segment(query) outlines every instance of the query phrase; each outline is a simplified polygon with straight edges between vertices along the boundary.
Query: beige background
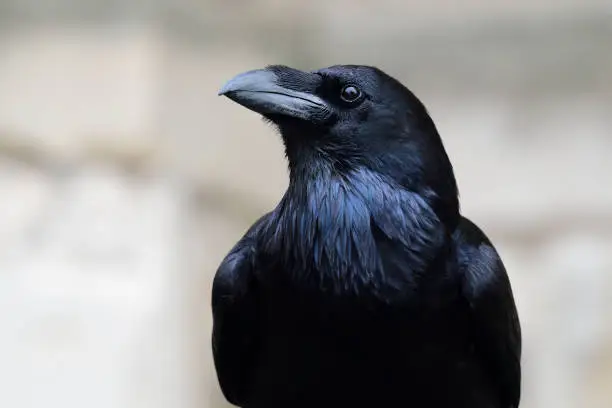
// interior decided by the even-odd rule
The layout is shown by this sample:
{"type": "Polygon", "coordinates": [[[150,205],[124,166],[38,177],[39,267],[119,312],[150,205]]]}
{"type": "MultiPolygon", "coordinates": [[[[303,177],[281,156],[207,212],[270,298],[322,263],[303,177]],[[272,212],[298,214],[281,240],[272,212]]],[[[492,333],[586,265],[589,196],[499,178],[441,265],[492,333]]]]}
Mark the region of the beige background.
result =
{"type": "Polygon", "coordinates": [[[524,331],[524,408],[608,408],[612,402],[612,179],[612,4],[608,1],[584,0],[495,2],[482,0],[452,1],[201,1],[0,0],[0,357],[0,407],[41,407],[224,407],[210,360],[210,283],[217,264],[253,220],[276,203],[288,182],[280,139],[256,115],[215,94],[224,81],[242,71],[277,62],[307,69],[342,63],[374,64],[400,79],[424,101],[440,129],[459,181],[463,211],[483,228],[495,242],[511,275],[524,331]]]}

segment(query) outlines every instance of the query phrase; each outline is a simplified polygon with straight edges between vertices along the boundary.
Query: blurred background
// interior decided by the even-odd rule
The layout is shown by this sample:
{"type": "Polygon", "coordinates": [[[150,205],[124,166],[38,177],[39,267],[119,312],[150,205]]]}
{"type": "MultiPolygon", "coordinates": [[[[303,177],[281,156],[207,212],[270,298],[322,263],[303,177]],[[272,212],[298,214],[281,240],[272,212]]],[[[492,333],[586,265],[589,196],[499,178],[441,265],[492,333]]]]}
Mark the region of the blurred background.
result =
{"type": "Polygon", "coordinates": [[[219,391],[210,356],[210,290],[212,277],[221,259],[252,222],[278,202],[288,181],[281,140],[257,115],[217,95],[220,85],[237,73],[275,63],[310,69],[341,63],[374,64],[402,81],[424,101],[436,121],[456,170],[464,213],[480,225],[495,243],[509,271],[523,327],[523,408],[609,408],[612,404],[612,52],[612,4],[610,0],[500,1],[481,0],[427,1],[134,0],[0,0],[0,407],[227,408],[219,391]]]}

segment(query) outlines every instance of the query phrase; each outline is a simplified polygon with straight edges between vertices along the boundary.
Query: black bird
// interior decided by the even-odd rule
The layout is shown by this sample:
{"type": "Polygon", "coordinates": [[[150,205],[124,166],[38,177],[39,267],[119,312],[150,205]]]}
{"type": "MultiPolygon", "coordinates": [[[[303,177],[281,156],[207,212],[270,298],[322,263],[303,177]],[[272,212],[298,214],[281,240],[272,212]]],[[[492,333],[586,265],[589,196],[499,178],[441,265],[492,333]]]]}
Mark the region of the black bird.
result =
{"type": "Polygon", "coordinates": [[[284,143],[289,166],[289,186],[276,208],[256,221],[223,260],[213,281],[212,298],[213,325],[212,344],[216,371],[221,390],[231,404],[249,408],[401,407],[420,408],[515,408],[519,406],[521,374],[521,331],[510,282],[498,252],[478,226],[460,214],[457,187],[451,164],[432,118],[418,98],[399,82],[375,67],[347,65],[306,72],[279,65],[240,74],[226,83],[219,93],[258,113],[278,127],[284,143]]]}

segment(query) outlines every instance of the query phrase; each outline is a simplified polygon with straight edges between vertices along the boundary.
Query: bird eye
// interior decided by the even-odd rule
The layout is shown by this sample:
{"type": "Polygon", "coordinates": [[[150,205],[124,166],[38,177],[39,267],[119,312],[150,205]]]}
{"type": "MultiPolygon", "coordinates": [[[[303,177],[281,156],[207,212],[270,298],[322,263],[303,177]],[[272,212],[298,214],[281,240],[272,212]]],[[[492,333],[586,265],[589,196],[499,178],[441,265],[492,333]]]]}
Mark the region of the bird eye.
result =
{"type": "Polygon", "coordinates": [[[356,86],[352,85],[348,85],[342,88],[340,96],[343,101],[348,102],[353,102],[358,99],[361,95],[361,91],[356,86]]]}

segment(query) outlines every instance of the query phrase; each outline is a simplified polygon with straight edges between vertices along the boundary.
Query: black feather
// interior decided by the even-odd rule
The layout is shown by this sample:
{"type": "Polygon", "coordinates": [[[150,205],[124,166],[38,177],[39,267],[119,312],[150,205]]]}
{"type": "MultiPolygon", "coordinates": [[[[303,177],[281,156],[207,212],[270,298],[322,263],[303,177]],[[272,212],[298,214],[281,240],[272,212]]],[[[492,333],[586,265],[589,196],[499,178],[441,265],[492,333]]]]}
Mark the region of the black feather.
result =
{"type": "Polygon", "coordinates": [[[375,67],[336,66],[309,73],[282,66],[273,66],[244,75],[224,88],[233,100],[261,113],[278,127],[284,142],[290,170],[290,185],[276,208],[256,222],[220,265],[213,285],[213,350],[220,386],[229,402],[247,408],[310,407],[517,408],[520,400],[521,330],[509,280],[500,257],[484,233],[459,213],[458,193],[453,170],[434,124],[423,104],[404,86],[375,67]],[[361,93],[356,101],[341,100],[340,91],[346,83],[358,87],[361,93]]]}

